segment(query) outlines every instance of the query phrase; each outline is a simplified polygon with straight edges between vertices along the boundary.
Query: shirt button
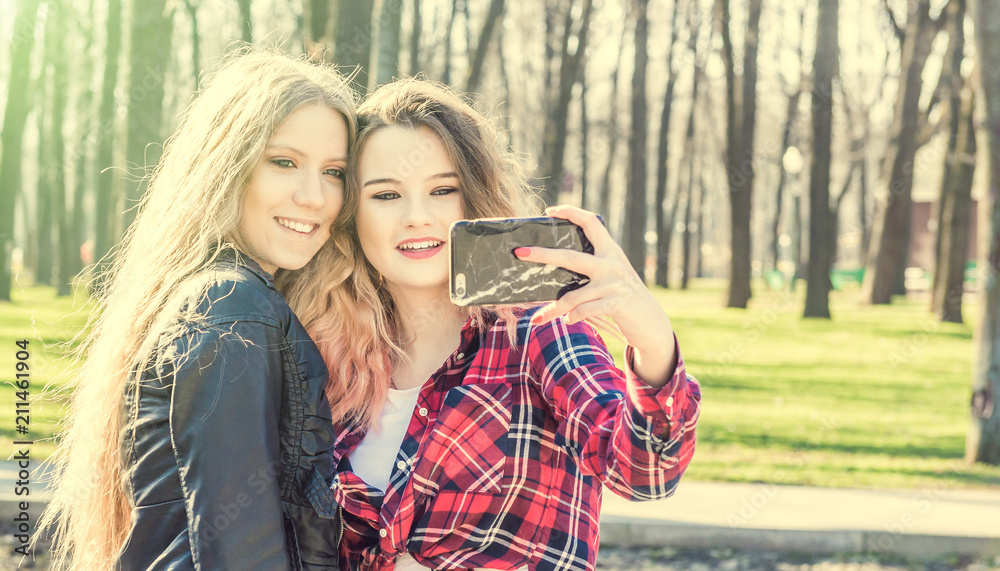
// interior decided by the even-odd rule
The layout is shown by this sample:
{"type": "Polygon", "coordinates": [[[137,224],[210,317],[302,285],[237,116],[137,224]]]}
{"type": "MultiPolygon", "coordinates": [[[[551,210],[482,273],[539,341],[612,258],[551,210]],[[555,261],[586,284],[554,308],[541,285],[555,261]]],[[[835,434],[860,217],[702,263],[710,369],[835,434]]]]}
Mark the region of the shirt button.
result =
{"type": "Polygon", "coordinates": [[[666,405],[667,407],[671,407],[673,404],[674,400],[672,396],[666,400],[666,405]]]}
{"type": "Polygon", "coordinates": [[[379,533],[380,537],[385,538],[387,535],[387,530],[383,529],[380,529],[379,533]]]}
{"type": "Polygon", "coordinates": [[[422,408],[419,408],[418,413],[420,416],[425,417],[428,415],[428,409],[424,407],[420,407],[422,408]]]}
{"type": "Polygon", "coordinates": [[[465,355],[461,352],[456,355],[456,359],[459,360],[463,359],[465,355]]]}
{"type": "Polygon", "coordinates": [[[401,470],[404,470],[407,466],[407,462],[403,460],[399,460],[397,463],[397,467],[401,470]]]}

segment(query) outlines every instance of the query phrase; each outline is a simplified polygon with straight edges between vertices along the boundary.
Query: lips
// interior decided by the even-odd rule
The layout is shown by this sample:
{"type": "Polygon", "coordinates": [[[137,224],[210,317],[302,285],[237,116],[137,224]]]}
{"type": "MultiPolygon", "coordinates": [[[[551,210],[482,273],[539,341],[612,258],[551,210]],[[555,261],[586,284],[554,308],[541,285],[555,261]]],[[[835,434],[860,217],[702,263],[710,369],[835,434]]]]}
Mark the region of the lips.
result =
{"type": "Polygon", "coordinates": [[[434,238],[421,238],[419,239],[407,240],[397,245],[397,250],[405,256],[411,259],[421,259],[433,256],[443,249],[444,241],[434,238]]]}
{"type": "Polygon", "coordinates": [[[301,234],[308,234],[314,231],[320,225],[313,223],[305,223],[285,218],[276,217],[275,220],[284,227],[301,234]]]}

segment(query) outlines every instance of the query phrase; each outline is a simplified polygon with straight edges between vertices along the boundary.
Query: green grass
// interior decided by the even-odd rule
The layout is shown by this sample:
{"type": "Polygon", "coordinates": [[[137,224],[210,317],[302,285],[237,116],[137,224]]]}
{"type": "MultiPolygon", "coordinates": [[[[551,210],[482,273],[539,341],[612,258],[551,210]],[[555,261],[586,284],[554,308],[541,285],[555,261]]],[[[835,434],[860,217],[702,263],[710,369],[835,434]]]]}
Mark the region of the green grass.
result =
{"type": "Polygon", "coordinates": [[[860,306],[858,292],[833,292],[831,299],[832,320],[802,319],[804,286],[794,295],[770,291],[757,283],[749,309],[724,309],[725,283],[698,281],[692,291],[654,290],[669,314],[680,342],[688,371],[700,380],[703,396],[697,451],[685,478],[704,481],[770,482],[837,487],[926,488],[1000,486],[1000,468],[980,465],[969,466],[963,460],[969,417],[973,354],[973,321],[979,317],[975,300],[965,305],[966,325],[938,323],[928,311],[927,301],[898,299],[892,306],[860,306]]]}
{"type": "MultiPolygon", "coordinates": [[[[706,280],[693,282],[691,291],[654,289],[672,319],[689,372],[698,378],[704,392],[696,455],[685,477],[690,480],[756,482],[843,487],[909,488],[979,488],[1000,486],[1000,467],[966,464],[963,460],[972,374],[974,326],[936,323],[923,301],[899,300],[891,306],[861,307],[856,292],[834,292],[831,299],[832,320],[802,319],[804,286],[794,296],[765,290],[762,283],[755,284],[755,295],[748,310],[724,309],[725,283],[706,280]]],[[[53,451],[52,434],[65,405],[64,394],[57,391],[45,402],[37,400],[45,383],[64,374],[70,362],[57,356],[86,320],[86,308],[68,298],[57,298],[51,288],[18,288],[13,303],[0,303],[0,367],[6,380],[12,379],[17,339],[30,338],[32,359],[32,418],[33,458],[40,459],[53,451]]],[[[0,397],[0,446],[13,453],[15,390],[7,384],[0,397]]],[[[979,317],[974,298],[965,307],[967,322],[979,317]]],[[[622,345],[605,335],[619,359],[622,345]]]]}
{"type": "Polygon", "coordinates": [[[14,446],[13,441],[27,440],[35,442],[29,449],[32,460],[41,460],[48,457],[55,449],[53,437],[58,423],[65,413],[66,394],[62,387],[66,380],[66,370],[73,364],[66,356],[72,339],[85,325],[90,307],[81,289],[75,297],[56,297],[55,288],[43,287],[20,287],[15,282],[11,302],[0,302],[0,377],[4,382],[0,394],[0,448],[3,458],[8,458],[24,446],[14,446]],[[17,391],[11,382],[15,377],[17,341],[28,340],[30,384],[28,399],[30,409],[27,435],[16,434],[17,391]]]}

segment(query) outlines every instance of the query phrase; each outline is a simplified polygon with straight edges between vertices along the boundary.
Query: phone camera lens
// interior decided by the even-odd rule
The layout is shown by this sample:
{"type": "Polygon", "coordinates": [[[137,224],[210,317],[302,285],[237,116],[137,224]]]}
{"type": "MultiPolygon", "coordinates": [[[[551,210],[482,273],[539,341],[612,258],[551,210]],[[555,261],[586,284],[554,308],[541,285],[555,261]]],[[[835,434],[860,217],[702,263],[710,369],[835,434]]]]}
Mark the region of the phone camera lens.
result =
{"type": "Polygon", "coordinates": [[[466,291],[464,287],[460,286],[456,288],[456,294],[460,297],[464,297],[466,293],[466,291]]]}

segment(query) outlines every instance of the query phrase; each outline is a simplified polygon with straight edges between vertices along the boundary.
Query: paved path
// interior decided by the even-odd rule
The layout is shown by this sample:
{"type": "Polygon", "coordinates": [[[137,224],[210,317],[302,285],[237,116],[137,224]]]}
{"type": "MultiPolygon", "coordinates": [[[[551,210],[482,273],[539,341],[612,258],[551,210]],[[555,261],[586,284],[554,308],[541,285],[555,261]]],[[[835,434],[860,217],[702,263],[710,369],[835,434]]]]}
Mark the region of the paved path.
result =
{"type": "MultiPolygon", "coordinates": [[[[857,490],[753,484],[683,482],[673,497],[662,501],[631,503],[606,491],[602,513],[602,544],[614,546],[669,546],[787,550],[818,552],[883,552],[919,557],[953,553],[982,556],[1000,556],[1000,490],[956,490],[945,488],[894,491],[857,490]]],[[[15,461],[0,462],[0,521],[11,522],[25,496],[15,496],[19,470],[15,461]]],[[[30,485],[30,511],[35,517],[48,495],[36,472],[30,485]]]]}

